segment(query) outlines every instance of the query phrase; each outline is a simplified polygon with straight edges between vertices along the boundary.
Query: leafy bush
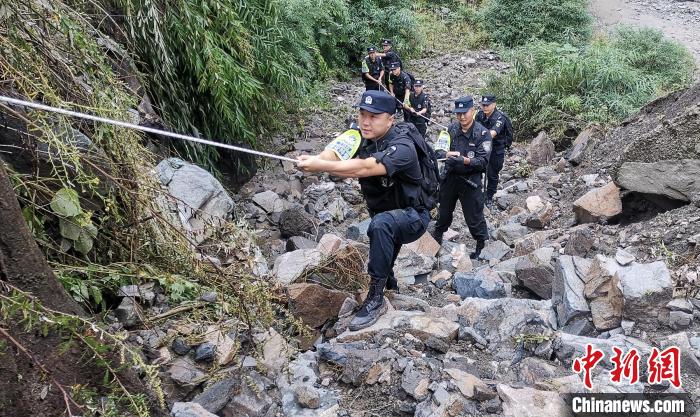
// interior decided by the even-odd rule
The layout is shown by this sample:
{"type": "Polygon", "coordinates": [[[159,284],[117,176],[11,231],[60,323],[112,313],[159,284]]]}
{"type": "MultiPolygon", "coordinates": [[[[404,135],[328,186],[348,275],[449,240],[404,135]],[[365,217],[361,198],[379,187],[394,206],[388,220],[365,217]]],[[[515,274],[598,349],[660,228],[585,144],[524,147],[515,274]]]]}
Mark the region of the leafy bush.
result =
{"type": "Polygon", "coordinates": [[[683,47],[670,41],[663,39],[660,33],[646,29],[636,29],[624,28],[611,37],[599,37],[586,47],[575,47],[568,44],[537,42],[515,49],[510,57],[514,68],[504,75],[494,77],[488,80],[488,91],[498,95],[502,106],[513,119],[519,136],[530,136],[541,130],[546,130],[556,138],[573,135],[590,122],[609,123],[619,122],[658,95],[688,84],[691,80],[694,69],[693,59],[683,47]],[[664,56],[663,62],[657,62],[654,57],[664,56]]]}
{"type": "Polygon", "coordinates": [[[554,2],[546,0],[488,0],[479,13],[484,30],[490,33],[493,40],[498,43],[510,47],[522,45],[537,40],[548,42],[555,42],[570,43],[575,45],[584,43],[590,38],[592,27],[592,17],[588,11],[588,0],[563,0],[554,2]]]}

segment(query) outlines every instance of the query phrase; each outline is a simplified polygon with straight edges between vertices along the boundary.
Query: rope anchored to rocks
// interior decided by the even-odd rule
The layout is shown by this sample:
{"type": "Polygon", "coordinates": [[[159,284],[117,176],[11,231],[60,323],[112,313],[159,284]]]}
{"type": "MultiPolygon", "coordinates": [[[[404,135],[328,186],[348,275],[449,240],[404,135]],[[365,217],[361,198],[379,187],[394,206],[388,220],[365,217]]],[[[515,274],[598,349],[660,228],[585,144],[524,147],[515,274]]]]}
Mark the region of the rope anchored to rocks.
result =
{"type": "Polygon", "coordinates": [[[186,135],[179,134],[163,130],[142,126],[135,124],[88,114],[68,110],[22,100],[12,98],[0,95],[0,102],[16,105],[23,106],[30,108],[64,115],[108,124],[154,134],[217,147],[255,155],[270,158],[296,163],[298,161],[292,158],[254,150],[186,135]]]}

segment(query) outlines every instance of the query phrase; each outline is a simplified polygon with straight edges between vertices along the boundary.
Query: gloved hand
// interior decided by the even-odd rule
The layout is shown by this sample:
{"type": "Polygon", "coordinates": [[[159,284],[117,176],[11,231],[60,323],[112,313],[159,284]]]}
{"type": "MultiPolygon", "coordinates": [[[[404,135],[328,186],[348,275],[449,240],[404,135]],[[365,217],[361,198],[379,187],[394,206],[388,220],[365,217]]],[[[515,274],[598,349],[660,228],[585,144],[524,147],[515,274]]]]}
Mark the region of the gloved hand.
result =
{"type": "Polygon", "coordinates": [[[465,169],[464,161],[464,157],[460,156],[450,156],[445,162],[447,169],[451,172],[457,172],[455,173],[463,172],[465,169]]]}

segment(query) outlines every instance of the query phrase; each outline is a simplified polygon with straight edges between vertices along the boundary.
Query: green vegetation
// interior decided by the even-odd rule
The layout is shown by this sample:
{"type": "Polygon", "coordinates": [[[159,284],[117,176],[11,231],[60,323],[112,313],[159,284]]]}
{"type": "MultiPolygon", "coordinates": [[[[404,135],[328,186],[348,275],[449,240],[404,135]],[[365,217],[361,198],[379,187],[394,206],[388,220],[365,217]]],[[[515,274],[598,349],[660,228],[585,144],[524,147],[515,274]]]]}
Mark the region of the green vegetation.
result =
{"type": "Polygon", "coordinates": [[[660,32],[649,29],[622,28],[611,36],[599,36],[587,45],[578,47],[567,44],[536,42],[525,45],[512,51],[509,57],[513,66],[512,70],[502,76],[495,76],[489,80],[487,89],[501,97],[501,104],[513,119],[519,137],[527,137],[546,129],[555,139],[574,135],[589,123],[594,122],[605,124],[619,122],[657,96],[689,84],[695,67],[693,59],[684,47],[674,42],[664,39],[660,32]]]}
{"type": "Polygon", "coordinates": [[[507,47],[519,46],[534,41],[569,43],[577,45],[586,43],[592,32],[592,17],[588,11],[589,0],[564,0],[555,2],[544,0],[488,0],[479,12],[480,20],[483,29],[490,34],[493,41],[507,47]]]}

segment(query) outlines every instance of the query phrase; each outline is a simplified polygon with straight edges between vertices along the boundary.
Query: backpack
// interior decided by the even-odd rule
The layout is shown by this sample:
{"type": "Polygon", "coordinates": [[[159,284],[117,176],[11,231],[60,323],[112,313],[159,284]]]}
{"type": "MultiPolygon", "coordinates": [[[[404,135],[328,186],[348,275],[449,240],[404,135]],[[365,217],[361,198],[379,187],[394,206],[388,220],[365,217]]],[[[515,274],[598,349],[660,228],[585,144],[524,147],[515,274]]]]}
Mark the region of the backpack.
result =
{"type": "Polygon", "coordinates": [[[512,122],[510,118],[503,110],[499,109],[499,110],[503,115],[505,119],[505,123],[504,128],[505,133],[504,135],[506,138],[506,146],[509,147],[512,143],[514,136],[514,130],[512,122]]]}
{"type": "Polygon", "coordinates": [[[418,131],[413,124],[405,123],[398,123],[395,127],[399,132],[404,133],[413,141],[416,148],[417,154],[422,175],[421,188],[421,199],[424,206],[428,211],[432,210],[436,207],[439,200],[439,183],[440,177],[438,167],[437,157],[432,147],[428,145],[424,138],[418,131]]]}

